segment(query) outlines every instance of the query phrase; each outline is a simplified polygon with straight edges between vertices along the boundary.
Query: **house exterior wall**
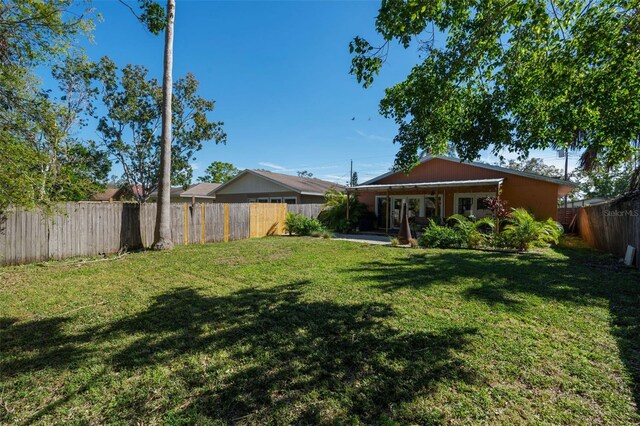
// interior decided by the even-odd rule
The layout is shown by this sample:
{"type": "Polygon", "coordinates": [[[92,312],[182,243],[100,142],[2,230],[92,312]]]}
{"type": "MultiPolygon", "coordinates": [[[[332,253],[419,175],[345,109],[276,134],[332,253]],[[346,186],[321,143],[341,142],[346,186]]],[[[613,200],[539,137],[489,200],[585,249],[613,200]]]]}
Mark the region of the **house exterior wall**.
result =
{"type": "Polygon", "coordinates": [[[313,195],[301,195],[299,204],[323,204],[327,201],[323,195],[319,196],[313,195]]]}
{"type": "MultiPolygon", "coordinates": [[[[465,180],[480,179],[503,178],[502,189],[500,197],[508,203],[507,207],[514,208],[521,207],[531,211],[539,219],[551,218],[557,220],[558,185],[553,183],[512,174],[483,168],[467,164],[434,158],[415,167],[409,175],[399,172],[376,181],[375,184],[387,184],[465,180]]],[[[452,187],[438,190],[439,195],[445,193],[444,202],[444,216],[448,216],[454,213],[454,193],[495,192],[495,186],[484,186],[482,187],[452,187]]],[[[375,195],[386,195],[386,193],[361,193],[359,198],[373,213],[375,209],[375,195]]],[[[419,190],[402,192],[402,194],[431,194],[432,190],[419,190]]],[[[390,195],[398,195],[398,191],[390,195]]]]}
{"type": "Polygon", "coordinates": [[[216,196],[215,202],[220,203],[245,203],[252,199],[278,197],[286,198],[287,197],[294,197],[296,200],[296,204],[307,204],[324,203],[325,201],[324,196],[303,195],[290,191],[288,192],[268,192],[237,194],[222,194],[218,193],[216,196]]]}
{"type": "Polygon", "coordinates": [[[284,193],[291,192],[290,189],[281,185],[250,173],[248,173],[241,176],[223,188],[216,192],[216,197],[220,195],[230,195],[255,193],[284,193]]]}
{"type": "MultiPolygon", "coordinates": [[[[192,203],[192,198],[190,197],[170,196],[170,203],[192,203]]],[[[196,196],[194,201],[197,203],[212,203],[216,200],[212,198],[200,198],[196,196]]],[[[145,201],[148,203],[157,202],[157,197],[151,196],[145,201]]]]}

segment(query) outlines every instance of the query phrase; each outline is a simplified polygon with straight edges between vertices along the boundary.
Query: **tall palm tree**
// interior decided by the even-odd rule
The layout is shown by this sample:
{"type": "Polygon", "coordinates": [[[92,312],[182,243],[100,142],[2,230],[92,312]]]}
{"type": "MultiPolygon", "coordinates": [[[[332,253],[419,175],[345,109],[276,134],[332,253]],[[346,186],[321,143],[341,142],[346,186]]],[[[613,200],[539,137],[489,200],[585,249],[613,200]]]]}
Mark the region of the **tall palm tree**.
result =
{"type": "Polygon", "coordinates": [[[173,247],[171,236],[170,195],[171,162],[172,118],[171,104],[172,96],[172,80],[173,46],[175,11],[175,0],[167,0],[164,57],[162,123],[161,152],[156,221],[155,228],[153,250],[167,250],[173,247]]]}

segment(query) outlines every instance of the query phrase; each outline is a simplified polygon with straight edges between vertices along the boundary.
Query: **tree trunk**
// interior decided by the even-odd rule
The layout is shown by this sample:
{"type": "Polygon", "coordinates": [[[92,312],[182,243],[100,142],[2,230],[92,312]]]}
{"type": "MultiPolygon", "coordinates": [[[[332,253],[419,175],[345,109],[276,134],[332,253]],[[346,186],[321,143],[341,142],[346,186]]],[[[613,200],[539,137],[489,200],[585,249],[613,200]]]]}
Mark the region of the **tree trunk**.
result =
{"type": "Polygon", "coordinates": [[[172,90],[173,37],[175,13],[175,0],[167,0],[167,23],[165,31],[164,67],[163,84],[162,129],[161,152],[156,221],[153,248],[155,250],[167,250],[173,247],[171,236],[170,197],[171,157],[171,147],[172,133],[171,126],[172,114],[171,110],[172,90]]]}

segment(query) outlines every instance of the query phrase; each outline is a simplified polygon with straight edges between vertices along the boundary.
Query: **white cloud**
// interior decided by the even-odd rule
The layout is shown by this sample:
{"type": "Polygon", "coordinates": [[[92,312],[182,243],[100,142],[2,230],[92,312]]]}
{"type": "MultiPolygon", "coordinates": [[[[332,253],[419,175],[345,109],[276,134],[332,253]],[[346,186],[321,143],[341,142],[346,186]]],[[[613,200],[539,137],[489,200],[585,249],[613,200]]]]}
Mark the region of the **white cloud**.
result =
{"type": "Polygon", "coordinates": [[[356,132],[359,136],[372,140],[385,142],[390,140],[390,138],[386,137],[380,135],[367,133],[361,130],[356,130],[356,132]]]}
{"type": "Polygon", "coordinates": [[[340,176],[336,175],[326,174],[328,175],[323,175],[319,177],[321,179],[331,181],[336,181],[342,183],[347,180],[348,180],[348,174],[340,176]]]}
{"type": "Polygon", "coordinates": [[[284,171],[287,169],[284,167],[273,163],[267,162],[259,162],[258,164],[264,167],[266,167],[271,168],[277,170],[284,171]]]}

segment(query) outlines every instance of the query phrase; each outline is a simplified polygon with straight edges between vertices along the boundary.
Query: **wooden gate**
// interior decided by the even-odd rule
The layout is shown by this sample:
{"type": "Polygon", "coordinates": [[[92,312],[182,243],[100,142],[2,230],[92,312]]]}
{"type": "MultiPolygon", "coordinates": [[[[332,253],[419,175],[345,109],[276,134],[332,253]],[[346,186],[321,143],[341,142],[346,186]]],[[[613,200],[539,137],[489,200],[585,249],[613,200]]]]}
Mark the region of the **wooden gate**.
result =
{"type": "Polygon", "coordinates": [[[250,238],[284,234],[284,226],[286,218],[287,208],[287,204],[283,203],[250,203],[250,238]]]}

